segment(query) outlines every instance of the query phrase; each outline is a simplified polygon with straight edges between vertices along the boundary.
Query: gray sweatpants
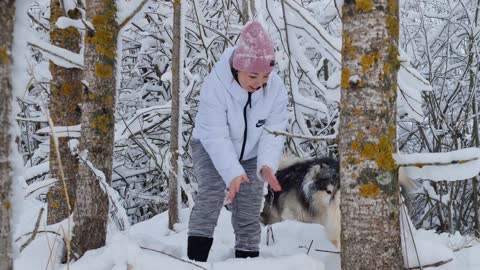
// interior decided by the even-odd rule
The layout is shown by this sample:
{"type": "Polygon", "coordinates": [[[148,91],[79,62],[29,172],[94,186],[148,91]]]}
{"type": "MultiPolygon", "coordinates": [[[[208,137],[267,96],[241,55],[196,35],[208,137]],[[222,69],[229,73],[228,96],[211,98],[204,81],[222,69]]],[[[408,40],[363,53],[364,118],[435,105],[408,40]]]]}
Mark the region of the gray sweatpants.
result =
{"type": "MultiPolygon", "coordinates": [[[[199,140],[192,140],[191,145],[194,170],[198,183],[198,191],[194,206],[192,210],[189,222],[189,236],[200,236],[212,238],[225,197],[226,185],[215,168],[208,154],[201,144],[199,140]]],[[[264,182],[259,179],[256,174],[256,158],[240,162],[251,182],[241,184],[240,190],[236,195],[232,203],[232,217],[231,221],[233,226],[236,238],[235,249],[245,251],[258,251],[261,235],[260,216],[264,182]]]]}

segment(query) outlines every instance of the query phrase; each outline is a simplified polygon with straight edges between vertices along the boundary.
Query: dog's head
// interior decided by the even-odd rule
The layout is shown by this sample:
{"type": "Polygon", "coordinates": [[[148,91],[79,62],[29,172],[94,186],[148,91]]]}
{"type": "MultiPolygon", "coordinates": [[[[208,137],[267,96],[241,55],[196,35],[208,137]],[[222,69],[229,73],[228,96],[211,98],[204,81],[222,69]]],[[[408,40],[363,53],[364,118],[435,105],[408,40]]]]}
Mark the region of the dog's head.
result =
{"type": "Polygon", "coordinates": [[[309,201],[321,203],[323,205],[328,205],[333,200],[334,200],[339,191],[340,186],[339,163],[335,160],[328,158],[314,159],[311,165],[308,170],[308,171],[303,180],[302,186],[304,194],[309,201]]]}

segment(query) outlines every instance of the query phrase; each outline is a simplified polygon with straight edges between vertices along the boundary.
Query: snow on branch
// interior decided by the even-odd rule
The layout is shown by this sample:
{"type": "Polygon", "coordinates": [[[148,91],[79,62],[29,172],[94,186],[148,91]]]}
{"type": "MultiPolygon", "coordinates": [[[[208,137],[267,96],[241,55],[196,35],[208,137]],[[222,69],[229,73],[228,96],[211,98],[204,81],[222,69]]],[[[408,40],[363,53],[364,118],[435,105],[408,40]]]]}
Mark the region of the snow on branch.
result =
{"type": "Polygon", "coordinates": [[[169,119],[169,115],[171,110],[171,106],[170,102],[164,105],[154,106],[143,109],[138,110],[133,117],[131,117],[123,123],[118,123],[115,134],[115,141],[125,139],[136,134],[141,131],[160,124],[167,119],[169,119]],[[144,122],[145,118],[149,118],[149,121],[144,122]]]}
{"type": "MultiPolygon", "coordinates": [[[[339,68],[341,65],[341,49],[342,43],[340,39],[329,34],[316,19],[311,16],[309,11],[292,0],[285,0],[286,7],[293,12],[288,12],[289,16],[294,16],[295,20],[289,19],[289,24],[294,24],[302,26],[295,30],[303,33],[310,36],[313,40],[319,44],[318,48],[324,57],[339,68]]],[[[401,64],[398,74],[398,86],[401,91],[399,97],[401,108],[413,118],[418,121],[423,121],[423,114],[421,106],[422,100],[420,92],[425,91],[431,91],[432,89],[428,81],[424,79],[419,72],[409,65],[409,61],[404,51],[400,50],[399,60],[401,64]]]]}
{"type": "MultiPolygon", "coordinates": [[[[305,33],[309,34],[319,45],[319,49],[324,51],[322,54],[337,65],[341,67],[341,41],[337,38],[332,36],[310,15],[309,11],[301,6],[297,3],[291,0],[285,0],[285,4],[289,7],[292,12],[287,13],[294,14],[297,20],[293,20],[305,29],[305,33]]],[[[289,19],[289,23],[293,22],[289,19]]]]}
{"type": "MultiPolygon", "coordinates": [[[[84,21],[80,19],[70,19],[72,18],[61,16],[56,22],[56,27],[58,27],[60,29],[65,29],[71,27],[77,28],[77,29],[81,30],[85,30],[86,28],[85,21],[84,21]]],[[[90,28],[92,27],[87,27],[90,28]]]]}
{"type": "Polygon", "coordinates": [[[70,51],[50,44],[39,40],[28,40],[28,44],[42,51],[45,57],[53,61],[56,65],[61,66],[65,68],[76,68],[83,69],[84,63],[83,59],[83,55],[74,53],[70,51]]]}
{"type": "Polygon", "coordinates": [[[136,15],[142,10],[149,0],[145,0],[141,1],[132,11],[132,2],[123,0],[122,1],[118,0],[117,1],[117,22],[119,25],[119,29],[121,29],[136,15]]]}
{"type": "Polygon", "coordinates": [[[49,164],[48,162],[44,162],[39,164],[28,168],[24,171],[23,176],[26,180],[29,180],[39,176],[47,174],[49,171],[49,164]]]}
{"type": "Polygon", "coordinates": [[[86,151],[79,154],[79,159],[87,165],[89,169],[93,172],[99,182],[101,188],[108,196],[110,202],[109,206],[109,210],[110,214],[116,222],[119,229],[122,230],[128,229],[130,225],[127,214],[125,209],[121,203],[121,197],[116,190],[111,187],[106,181],[105,174],[100,170],[95,167],[87,158],[88,155],[86,151]]]}
{"type": "Polygon", "coordinates": [[[271,134],[275,136],[284,136],[294,138],[304,139],[305,140],[317,142],[320,141],[328,141],[326,140],[332,141],[336,140],[336,135],[315,136],[307,136],[295,134],[284,132],[275,131],[271,131],[265,128],[266,131],[271,134]]]}
{"type": "Polygon", "coordinates": [[[405,167],[405,171],[410,178],[415,179],[426,179],[434,181],[451,181],[469,179],[477,176],[480,171],[480,148],[467,148],[450,152],[430,153],[398,154],[393,155],[399,166],[405,167]]]}
{"type": "MultiPolygon", "coordinates": [[[[77,125],[73,126],[54,126],[53,131],[56,135],[56,137],[72,137],[79,138],[80,136],[81,129],[80,125],[77,125]]],[[[49,128],[51,127],[46,127],[36,131],[37,134],[51,134],[53,130],[49,128]]]]}

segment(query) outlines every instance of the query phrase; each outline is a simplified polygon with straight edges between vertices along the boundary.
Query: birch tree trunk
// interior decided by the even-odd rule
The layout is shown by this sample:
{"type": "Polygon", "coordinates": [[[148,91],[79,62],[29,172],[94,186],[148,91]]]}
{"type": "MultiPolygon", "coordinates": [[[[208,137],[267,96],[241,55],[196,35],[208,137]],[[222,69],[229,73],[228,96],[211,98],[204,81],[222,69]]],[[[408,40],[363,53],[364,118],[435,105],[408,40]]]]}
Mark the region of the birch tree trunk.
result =
{"type": "Polygon", "coordinates": [[[10,200],[11,182],[12,184],[10,165],[8,160],[10,147],[11,143],[9,133],[9,118],[12,86],[10,82],[11,66],[11,49],[13,37],[13,30],[15,10],[15,0],[8,0],[4,1],[0,1],[0,30],[0,41],[0,112],[0,270],[8,270],[13,269],[11,256],[12,252],[11,248],[12,242],[10,228],[11,205],[10,200]]]}
{"type": "Polygon", "coordinates": [[[249,20],[249,1],[251,0],[243,0],[242,3],[242,22],[244,26],[249,20]]]}
{"type": "Polygon", "coordinates": [[[85,55],[84,76],[86,83],[86,89],[83,100],[81,124],[80,155],[79,173],[80,177],[77,183],[76,193],[77,201],[74,214],[74,236],[72,240],[72,249],[78,256],[82,256],[87,250],[94,249],[104,246],[105,242],[109,208],[108,196],[103,189],[102,183],[107,185],[111,184],[114,125],[114,114],[116,85],[115,78],[115,61],[118,26],[115,18],[116,14],[115,0],[86,0],[86,20],[91,22],[94,28],[88,30],[85,39],[85,55]]]}
{"type": "Polygon", "coordinates": [[[396,118],[397,74],[399,67],[397,43],[399,34],[398,7],[398,0],[345,0],[343,10],[343,40],[342,57],[340,141],[341,181],[341,227],[342,231],[341,246],[341,264],[343,270],[356,269],[403,269],[400,237],[399,214],[399,192],[397,167],[392,155],[396,150],[396,118]]]}
{"type": "Polygon", "coordinates": [[[180,86],[182,82],[180,79],[181,67],[183,64],[181,55],[182,29],[183,25],[181,20],[182,4],[182,0],[174,0],[173,5],[174,12],[173,19],[173,45],[172,68],[172,89],[171,112],[170,152],[171,156],[170,160],[169,183],[169,229],[173,230],[174,224],[178,222],[178,187],[180,179],[177,178],[182,173],[179,173],[179,162],[181,157],[179,154],[179,135],[181,134],[180,113],[181,108],[180,103],[181,88],[180,86]]]}
{"type": "MultiPolygon", "coordinates": [[[[80,111],[82,88],[81,80],[82,78],[82,70],[75,68],[65,68],[54,64],[54,62],[50,60],[50,71],[52,75],[52,80],[50,86],[50,116],[54,126],[72,126],[80,124],[81,109],[80,111]]],[[[65,15],[61,3],[62,0],[51,0],[50,7],[50,38],[53,45],[66,49],[75,53],[80,53],[81,36],[80,32],[74,27],[69,27],[65,29],[59,29],[55,24],[58,18],[62,16],[67,16],[73,19],[79,19],[81,14],[78,9],[70,10],[65,15]]],[[[50,171],[51,177],[59,180],[55,184],[50,190],[47,196],[48,203],[47,220],[47,224],[52,224],[57,223],[67,218],[71,211],[67,207],[67,202],[65,194],[65,188],[59,170],[59,166],[52,135],[51,134],[50,145],[50,171]]],[[[75,183],[78,176],[78,159],[71,152],[67,142],[74,138],[70,135],[58,137],[58,147],[63,167],[64,175],[70,201],[70,209],[73,209],[75,201],[75,183]]]]}

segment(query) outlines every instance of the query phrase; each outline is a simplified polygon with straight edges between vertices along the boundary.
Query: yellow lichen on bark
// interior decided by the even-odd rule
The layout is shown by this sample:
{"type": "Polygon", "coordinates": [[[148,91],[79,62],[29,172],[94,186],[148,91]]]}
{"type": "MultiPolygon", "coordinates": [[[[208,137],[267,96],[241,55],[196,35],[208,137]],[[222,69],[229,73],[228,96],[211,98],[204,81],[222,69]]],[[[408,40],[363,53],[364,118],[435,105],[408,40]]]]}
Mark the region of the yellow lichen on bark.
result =
{"type": "Polygon", "coordinates": [[[8,60],[7,48],[3,47],[0,47],[0,64],[5,64],[9,61],[8,60]]]}
{"type": "Polygon", "coordinates": [[[380,58],[380,52],[376,51],[378,52],[371,52],[367,54],[361,56],[361,60],[362,72],[367,72],[373,65],[377,63],[380,58]]]}
{"type": "Polygon", "coordinates": [[[350,70],[347,68],[342,68],[341,75],[341,88],[346,89],[350,88],[350,70]]]}
{"type": "Polygon", "coordinates": [[[107,23],[107,18],[105,16],[101,15],[96,15],[91,19],[92,23],[95,27],[97,30],[97,28],[105,26],[107,23]]]}
{"type": "Polygon", "coordinates": [[[383,70],[385,75],[388,76],[391,74],[392,66],[390,63],[386,62],[384,65],[384,66],[383,70]]]}
{"type": "Polygon", "coordinates": [[[391,138],[396,138],[396,128],[394,124],[392,127],[391,125],[388,129],[388,136],[391,138]]]}
{"type": "Polygon", "coordinates": [[[113,74],[113,68],[111,65],[98,63],[95,66],[95,74],[99,77],[105,79],[110,78],[113,74]]]}
{"type": "Polygon", "coordinates": [[[113,108],[114,104],[114,98],[111,96],[105,96],[102,98],[102,102],[105,106],[105,107],[109,108],[113,108]]]}
{"type": "Polygon", "coordinates": [[[374,5],[372,1],[370,0],[356,0],[355,3],[355,7],[358,9],[363,11],[364,12],[368,12],[374,8],[374,5]]]}
{"type": "Polygon", "coordinates": [[[400,66],[400,62],[398,59],[399,54],[398,50],[395,45],[390,45],[388,48],[389,55],[390,59],[390,63],[392,70],[396,70],[395,71],[399,70],[400,66]]]}
{"type": "Polygon", "coordinates": [[[398,18],[394,16],[388,15],[387,14],[385,21],[386,19],[386,23],[387,31],[391,36],[395,38],[395,40],[398,40],[399,36],[399,25],[398,18]]]}
{"type": "Polygon", "coordinates": [[[345,32],[343,33],[342,50],[342,54],[344,54],[345,53],[348,58],[352,59],[356,57],[356,54],[357,48],[352,45],[352,36],[345,32]]]}
{"type": "Polygon", "coordinates": [[[359,195],[366,198],[374,198],[380,194],[381,194],[381,190],[377,185],[373,183],[368,183],[370,184],[361,185],[359,189],[359,195]]]}
{"type": "Polygon", "coordinates": [[[111,127],[111,123],[112,124],[108,116],[104,115],[98,115],[93,118],[92,125],[93,128],[103,133],[108,133],[108,132],[111,127]]]}
{"type": "Polygon", "coordinates": [[[379,167],[380,168],[385,171],[391,171],[396,169],[397,167],[396,163],[393,157],[393,149],[390,137],[386,136],[382,136],[380,139],[379,145],[378,149],[379,149],[378,155],[376,157],[376,162],[379,167]]]}
{"type": "Polygon", "coordinates": [[[373,143],[365,143],[359,153],[360,153],[361,156],[366,159],[372,159],[376,157],[378,153],[378,145],[373,143]]]}
{"type": "Polygon", "coordinates": [[[72,83],[68,82],[66,82],[62,84],[61,89],[61,94],[64,96],[70,96],[74,95],[75,92],[73,87],[72,83]]]}
{"type": "Polygon", "coordinates": [[[351,146],[351,148],[353,151],[357,151],[361,146],[361,145],[358,141],[354,141],[351,146]]]}
{"type": "Polygon", "coordinates": [[[10,201],[7,200],[2,203],[2,204],[4,208],[8,210],[9,209],[11,208],[11,204],[10,201]]]}

